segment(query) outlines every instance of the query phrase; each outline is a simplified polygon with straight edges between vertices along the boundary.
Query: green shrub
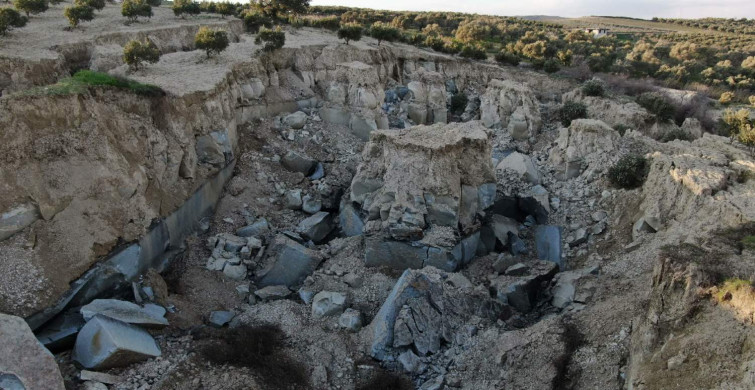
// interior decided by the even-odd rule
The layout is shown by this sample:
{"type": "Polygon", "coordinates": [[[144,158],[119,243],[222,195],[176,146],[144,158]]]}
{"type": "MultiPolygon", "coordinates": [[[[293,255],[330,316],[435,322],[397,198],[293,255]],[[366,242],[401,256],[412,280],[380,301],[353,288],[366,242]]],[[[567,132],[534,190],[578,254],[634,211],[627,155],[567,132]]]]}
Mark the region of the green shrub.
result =
{"type": "Polygon", "coordinates": [[[691,141],[693,140],[692,136],[684,130],[677,128],[675,128],[661,135],[659,141],[664,143],[669,142],[674,140],[691,141]]]}
{"type": "Polygon", "coordinates": [[[105,6],[106,5],[105,0],[74,0],[74,4],[78,6],[88,6],[94,9],[94,10],[101,11],[105,6]]]}
{"type": "Polygon", "coordinates": [[[260,13],[256,12],[247,12],[244,16],[243,21],[247,32],[255,34],[259,31],[261,27],[271,28],[273,24],[271,19],[264,15],[260,13]]]}
{"type": "Polygon", "coordinates": [[[124,48],[124,62],[133,70],[138,70],[142,63],[155,63],[159,61],[160,53],[157,47],[150,40],[146,39],[145,41],[132,40],[128,42],[124,48]]]}
{"type": "Polygon", "coordinates": [[[585,82],[582,86],[582,92],[587,96],[604,96],[605,90],[603,83],[601,81],[593,79],[594,80],[589,80],[585,82]]]}
{"type": "Polygon", "coordinates": [[[217,3],[215,8],[216,8],[215,12],[219,14],[223,17],[233,15],[236,13],[236,6],[226,1],[225,2],[221,2],[217,3]]]}
{"type": "Polygon", "coordinates": [[[84,5],[76,5],[69,7],[64,8],[64,15],[68,20],[70,25],[74,28],[78,26],[81,21],[90,21],[94,19],[94,8],[90,6],[84,5]]]}
{"type": "Polygon", "coordinates": [[[721,93],[721,94],[719,98],[719,102],[722,104],[728,104],[732,102],[735,96],[733,92],[727,92],[729,91],[721,93]]]}
{"type": "Polygon", "coordinates": [[[626,125],[622,124],[618,124],[613,127],[614,131],[615,130],[621,135],[619,136],[623,136],[630,127],[626,125]]]}
{"type": "Polygon", "coordinates": [[[25,26],[28,20],[27,16],[22,16],[18,11],[12,8],[0,8],[0,36],[8,34],[6,33],[13,28],[19,28],[25,26]]]}
{"type": "Polygon", "coordinates": [[[467,58],[478,60],[487,60],[487,53],[481,48],[475,45],[465,45],[462,49],[459,55],[462,57],[467,58]]]}
{"type": "Polygon", "coordinates": [[[584,104],[577,102],[567,101],[559,108],[557,112],[557,116],[561,122],[563,126],[568,127],[574,119],[587,118],[587,108],[584,104]]]}
{"type": "Polygon", "coordinates": [[[14,0],[14,7],[20,11],[25,12],[27,18],[32,14],[37,14],[43,12],[47,10],[49,6],[47,0],[14,0]]]}
{"type": "Polygon", "coordinates": [[[554,59],[547,59],[543,64],[543,70],[547,73],[554,73],[561,69],[560,68],[558,61],[554,59]]]}
{"type": "Polygon", "coordinates": [[[214,30],[205,26],[200,28],[195,36],[195,45],[197,49],[205,51],[208,59],[214,53],[219,53],[227,48],[229,44],[229,40],[226,32],[222,30],[214,30]]]}
{"type": "Polygon", "coordinates": [[[251,2],[252,8],[274,20],[285,20],[290,15],[296,15],[305,14],[309,6],[309,0],[256,0],[251,2]]]}
{"type": "Polygon", "coordinates": [[[640,94],[637,98],[637,103],[654,115],[658,122],[668,122],[675,116],[675,109],[673,105],[662,96],[656,93],[647,92],[640,94]]]}
{"type": "Polygon", "coordinates": [[[192,0],[174,0],[172,7],[175,16],[183,18],[186,15],[198,15],[201,11],[200,5],[192,0]]]}
{"type": "Polygon", "coordinates": [[[340,18],[336,16],[329,16],[313,19],[310,23],[312,27],[321,28],[327,29],[333,31],[337,31],[340,27],[340,18]]]}
{"type": "Polygon", "coordinates": [[[362,26],[355,24],[347,24],[340,27],[337,33],[339,39],[344,39],[347,45],[348,45],[350,41],[358,41],[361,39],[363,30],[362,26]]]}
{"type": "Polygon", "coordinates": [[[636,188],[643,184],[649,165],[647,159],[642,156],[634,154],[629,154],[624,156],[613,166],[608,171],[608,181],[614,186],[627,189],[636,188]]]}
{"type": "Polygon", "coordinates": [[[255,44],[261,44],[262,42],[266,42],[263,48],[263,51],[270,52],[274,51],[283,47],[285,43],[285,34],[279,26],[275,30],[271,30],[266,28],[262,28],[259,32],[255,40],[255,44]]]}
{"type": "Polygon", "coordinates": [[[750,119],[751,111],[744,108],[737,111],[729,109],[725,110],[721,119],[724,133],[728,133],[729,136],[736,139],[743,144],[751,148],[755,148],[755,119],[750,119]]]}
{"type": "Polygon", "coordinates": [[[458,114],[463,113],[468,103],[468,97],[463,92],[459,92],[451,97],[451,104],[450,108],[452,113],[458,114]]]}
{"type": "Polygon", "coordinates": [[[443,51],[445,45],[445,41],[440,37],[436,36],[428,36],[425,41],[424,45],[431,48],[436,51],[441,52],[443,51]]]}
{"type": "Polygon", "coordinates": [[[148,96],[161,96],[165,94],[159,87],[152,85],[139,83],[125,78],[115,77],[105,73],[88,70],[81,70],[71,77],[63,79],[55,84],[47,86],[37,87],[24,91],[16,93],[23,96],[56,95],[65,95],[86,93],[90,87],[109,87],[127,90],[139,95],[148,96]]]}
{"type": "Polygon", "coordinates": [[[520,62],[520,58],[515,54],[505,50],[500,51],[502,52],[496,53],[495,58],[496,61],[501,64],[507,64],[513,66],[518,66],[520,62]]]}
{"type": "Polygon", "coordinates": [[[399,30],[391,25],[386,23],[376,22],[370,28],[370,36],[378,40],[378,47],[382,41],[393,42],[399,39],[400,35],[399,30]]]}

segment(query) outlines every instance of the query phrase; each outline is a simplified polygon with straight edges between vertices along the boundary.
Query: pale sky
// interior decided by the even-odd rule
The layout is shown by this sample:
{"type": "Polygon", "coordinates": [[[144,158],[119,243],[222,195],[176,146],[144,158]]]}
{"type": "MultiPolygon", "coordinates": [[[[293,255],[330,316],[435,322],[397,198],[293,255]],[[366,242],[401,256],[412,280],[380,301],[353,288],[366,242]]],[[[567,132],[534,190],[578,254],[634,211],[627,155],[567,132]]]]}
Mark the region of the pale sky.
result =
{"type": "Polygon", "coordinates": [[[687,18],[713,17],[742,18],[755,18],[755,0],[523,0],[367,0],[312,0],[311,5],[336,5],[391,10],[432,11],[450,11],[510,16],[533,15],[545,15],[569,17],[596,15],[623,16],[643,18],[660,17],[687,18]]]}

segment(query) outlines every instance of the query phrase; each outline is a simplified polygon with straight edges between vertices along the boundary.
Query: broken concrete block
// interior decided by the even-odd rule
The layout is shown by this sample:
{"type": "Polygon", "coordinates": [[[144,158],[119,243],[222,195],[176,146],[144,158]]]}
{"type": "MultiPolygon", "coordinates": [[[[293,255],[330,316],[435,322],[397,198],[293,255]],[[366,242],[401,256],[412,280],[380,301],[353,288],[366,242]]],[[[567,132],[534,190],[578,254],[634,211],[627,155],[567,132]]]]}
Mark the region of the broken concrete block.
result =
{"type": "Polygon", "coordinates": [[[284,235],[278,235],[272,249],[273,253],[276,253],[276,259],[270,268],[262,272],[258,280],[258,286],[262,287],[274,285],[284,285],[289,287],[293,287],[299,284],[314,271],[323,259],[322,255],[318,252],[307,248],[284,235]]]}
{"type": "Polygon", "coordinates": [[[305,239],[310,240],[316,243],[322,242],[334,228],[333,219],[332,215],[327,212],[321,211],[301,221],[297,228],[297,233],[301,234],[305,239]]]}
{"type": "Polygon", "coordinates": [[[346,295],[342,293],[336,292],[321,291],[315,295],[312,301],[312,313],[313,317],[318,318],[335,315],[343,311],[346,303],[346,295]]]}
{"type": "Polygon", "coordinates": [[[73,353],[73,359],[88,369],[102,369],[125,366],[137,362],[161,355],[161,351],[150,334],[139,327],[101,315],[95,315],[82,329],[77,338],[73,353]]]}
{"type": "Polygon", "coordinates": [[[22,318],[0,313],[0,389],[26,389],[65,390],[63,379],[53,355],[38,342],[28,325],[22,318]]]}
{"type": "Polygon", "coordinates": [[[87,322],[96,315],[101,315],[128,323],[142,326],[150,328],[161,328],[168,325],[168,321],[163,316],[151,311],[131,302],[113,299],[97,299],[82,307],[79,311],[87,322]]]}

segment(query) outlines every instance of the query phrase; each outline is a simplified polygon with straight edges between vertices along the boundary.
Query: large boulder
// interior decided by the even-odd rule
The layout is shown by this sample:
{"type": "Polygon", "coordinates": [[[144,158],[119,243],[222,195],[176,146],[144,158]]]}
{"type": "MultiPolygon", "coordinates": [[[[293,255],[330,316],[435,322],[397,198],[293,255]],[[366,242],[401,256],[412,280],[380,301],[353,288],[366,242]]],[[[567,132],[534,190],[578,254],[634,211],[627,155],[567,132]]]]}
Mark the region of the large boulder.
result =
{"type": "Polygon", "coordinates": [[[514,81],[493,79],[488,85],[486,92],[480,97],[481,103],[481,119],[484,125],[489,128],[506,128],[515,140],[525,140],[537,134],[542,126],[542,121],[538,102],[532,90],[524,84],[514,81]]]}
{"type": "Polygon", "coordinates": [[[502,159],[496,167],[496,170],[509,170],[514,172],[517,176],[523,180],[538,185],[541,181],[541,176],[531,157],[527,155],[518,152],[514,152],[502,159]]]}
{"type": "Polygon", "coordinates": [[[413,76],[414,80],[408,83],[407,87],[411,94],[408,106],[408,116],[415,124],[419,125],[441,123],[447,123],[447,109],[446,105],[447,97],[444,77],[440,73],[420,68],[413,76]]]}
{"type": "MultiPolygon", "coordinates": [[[[402,268],[419,268],[430,256],[448,258],[461,241],[454,237],[470,237],[480,228],[479,214],[494,203],[496,190],[494,173],[490,158],[491,149],[487,132],[478,122],[449,125],[418,126],[404,131],[376,131],[363,151],[363,160],[351,184],[350,199],[366,218],[365,232],[367,236],[366,259],[369,265],[386,265],[402,268]]],[[[459,247],[455,258],[461,260],[466,249],[459,247]]],[[[469,248],[473,254],[477,248],[469,248]]]]}
{"type": "Polygon", "coordinates": [[[550,162],[559,167],[559,174],[565,179],[576,177],[586,170],[604,170],[616,157],[616,150],[618,146],[619,134],[602,121],[590,119],[577,119],[572,121],[570,127],[560,129],[557,145],[550,153],[550,162]]]}
{"type": "Polygon", "coordinates": [[[76,344],[73,351],[73,359],[87,369],[104,369],[124,366],[150,358],[160,356],[161,352],[155,341],[148,332],[136,326],[102,315],[96,315],[84,326],[77,337],[76,344]]]}
{"type": "Polygon", "coordinates": [[[318,252],[307,248],[288,237],[284,235],[278,235],[270,251],[274,253],[272,263],[258,275],[257,286],[262,287],[277,285],[284,285],[288,287],[293,287],[303,282],[305,278],[311,274],[323,260],[322,255],[318,252]]]}
{"type": "Polygon", "coordinates": [[[65,386],[57,364],[53,355],[38,342],[28,325],[22,318],[0,313],[0,365],[0,388],[12,390],[19,389],[37,389],[64,390],[65,386]]]}

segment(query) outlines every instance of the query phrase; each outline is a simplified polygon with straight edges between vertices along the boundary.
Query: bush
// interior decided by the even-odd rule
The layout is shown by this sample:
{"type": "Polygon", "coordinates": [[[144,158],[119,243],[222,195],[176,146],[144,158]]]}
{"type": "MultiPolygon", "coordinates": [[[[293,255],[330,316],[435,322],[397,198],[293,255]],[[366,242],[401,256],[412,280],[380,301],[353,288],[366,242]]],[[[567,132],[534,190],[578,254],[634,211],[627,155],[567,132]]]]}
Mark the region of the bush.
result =
{"type": "Polygon", "coordinates": [[[139,95],[154,97],[164,95],[164,93],[159,87],[152,85],[139,83],[125,78],[115,77],[105,73],[88,70],[80,70],[71,77],[63,79],[52,85],[37,87],[18,93],[27,96],[54,95],[59,95],[82,94],[87,92],[90,87],[109,87],[127,90],[139,95]]]}
{"type": "Polygon", "coordinates": [[[520,62],[519,58],[516,54],[503,50],[495,55],[495,59],[498,63],[511,65],[512,66],[518,66],[520,62]]]}
{"type": "Polygon", "coordinates": [[[154,63],[158,62],[160,55],[158,48],[150,40],[146,39],[144,42],[136,40],[129,41],[124,48],[124,62],[133,70],[138,70],[142,63],[154,63]]]}
{"type": "Polygon", "coordinates": [[[655,116],[658,122],[666,122],[672,119],[675,114],[675,110],[674,106],[659,94],[650,92],[651,93],[643,93],[637,97],[637,103],[655,116]]]}
{"type": "Polygon", "coordinates": [[[753,96],[749,96],[748,100],[750,104],[751,105],[755,107],[755,95],[751,95],[753,96]]]}
{"type": "Polygon", "coordinates": [[[78,6],[88,6],[94,9],[94,10],[101,11],[105,6],[106,5],[105,0],[74,0],[74,4],[78,6]]]}
{"type": "Polygon", "coordinates": [[[229,44],[229,40],[226,32],[222,30],[214,30],[207,27],[201,27],[195,36],[195,47],[200,50],[205,50],[208,59],[213,53],[219,53],[227,48],[229,44]]]}
{"type": "Polygon", "coordinates": [[[25,12],[27,18],[32,14],[37,14],[45,11],[49,8],[47,0],[14,0],[14,7],[20,11],[25,12]]]}
{"type": "Polygon", "coordinates": [[[70,25],[74,28],[78,26],[81,21],[90,21],[94,19],[94,8],[90,6],[84,5],[76,5],[69,7],[64,8],[64,15],[68,20],[70,25]]]}
{"type": "Polygon", "coordinates": [[[487,53],[481,48],[477,46],[473,45],[465,45],[462,49],[459,55],[462,57],[477,60],[487,60],[487,53]]]}
{"type": "Polygon", "coordinates": [[[305,14],[309,6],[309,0],[256,0],[251,2],[252,7],[259,12],[269,17],[274,20],[285,19],[287,15],[294,15],[305,14]]]}
{"type": "Polygon", "coordinates": [[[186,15],[198,15],[201,11],[200,5],[192,0],[174,0],[172,7],[175,16],[183,18],[186,15]]]}
{"type": "Polygon", "coordinates": [[[340,18],[336,16],[329,16],[313,19],[310,23],[312,27],[321,28],[327,29],[333,31],[337,31],[340,27],[340,18]]]}
{"type": "Polygon", "coordinates": [[[732,102],[735,96],[733,92],[722,92],[719,98],[719,102],[722,104],[728,104],[732,102]]]}
{"type": "Polygon", "coordinates": [[[691,141],[693,140],[692,136],[688,133],[681,129],[676,128],[665,133],[660,136],[659,141],[664,143],[669,142],[674,140],[691,141]]]}
{"type": "Polygon", "coordinates": [[[376,22],[371,26],[370,31],[370,36],[378,40],[378,47],[382,41],[393,42],[399,39],[400,35],[399,30],[386,23],[376,22]]]}
{"type": "Polygon", "coordinates": [[[226,1],[227,2],[221,2],[216,4],[216,8],[215,12],[219,14],[223,17],[232,15],[236,13],[236,6],[226,1]]]}
{"type": "Polygon", "coordinates": [[[560,68],[558,61],[554,59],[547,59],[543,64],[543,70],[547,73],[554,73],[561,69],[560,68]]]}
{"type": "Polygon", "coordinates": [[[582,86],[582,92],[587,96],[604,96],[605,90],[603,83],[601,81],[593,79],[594,80],[589,80],[585,82],[582,86]]]}
{"type": "Polygon", "coordinates": [[[742,109],[735,111],[728,109],[723,112],[722,121],[731,138],[737,138],[738,141],[751,148],[755,147],[755,119],[750,119],[750,110],[746,109],[742,109]]]}
{"type": "Polygon", "coordinates": [[[451,97],[451,104],[450,108],[452,113],[459,114],[463,113],[468,103],[468,97],[463,92],[459,92],[451,97]]]}
{"type": "Polygon", "coordinates": [[[152,9],[150,5],[144,0],[124,0],[122,4],[122,8],[121,12],[124,17],[127,17],[130,22],[134,22],[140,17],[146,17],[151,18],[152,14],[152,9]]]}
{"type": "Polygon", "coordinates": [[[436,51],[441,52],[444,50],[445,42],[443,39],[437,36],[428,36],[425,41],[424,45],[431,48],[436,51]]]}
{"type": "Polygon", "coordinates": [[[339,39],[344,39],[347,45],[348,45],[350,41],[359,41],[361,38],[363,29],[360,25],[356,24],[348,24],[341,26],[338,30],[337,34],[339,39]]]}
{"type": "Polygon", "coordinates": [[[568,127],[574,119],[587,118],[587,107],[583,104],[578,102],[568,101],[563,104],[557,111],[557,116],[561,122],[563,126],[568,127]]]}
{"type": "Polygon", "coordinates": [[[12,8],[0,8],[0,36],[5,35],[10,29],[15,28],[19,28],[25,26],[28,20],[28,18],[22,15],[16,10],[12,8]]]}
{"type": "Polygon", "coordinates": [[[612,128],[620,134],[620,136],[624,136],[624,135],[628,129],[629,131],[630,127],[629,126],[622,124],[617,124],[612,128]]]}
{"type": "Polygon", "coordinates": [[[266,28],[261,29],[258,34],[255,40],[255,44],[261,44],[262,42],[266,42],[263,48],[263,51],[270,52],[274,51],[283,47],[285,43],[285,34],[279,26],[275,30],[271,30],[266,28]]]}
{"type": "Polygon", "coordinates": [[[273,24],[271,19],[260,13],[254,12],[247,12],[244,16],[243,21],[247,32],[255,34],[259,31],[261,27],[271,28],[273,24]]]}
{"type": "Polygon", "coordinates": [[[628,189],[640,187],[644,181],[649,165],[647,159],[642,156],[633,154],[629,154],[624,156],[613,166],[608,171],[608,179],[611,184],[617,187],[628,189]]]}

